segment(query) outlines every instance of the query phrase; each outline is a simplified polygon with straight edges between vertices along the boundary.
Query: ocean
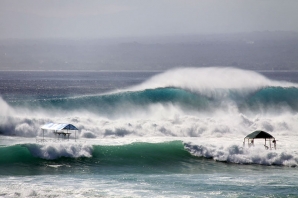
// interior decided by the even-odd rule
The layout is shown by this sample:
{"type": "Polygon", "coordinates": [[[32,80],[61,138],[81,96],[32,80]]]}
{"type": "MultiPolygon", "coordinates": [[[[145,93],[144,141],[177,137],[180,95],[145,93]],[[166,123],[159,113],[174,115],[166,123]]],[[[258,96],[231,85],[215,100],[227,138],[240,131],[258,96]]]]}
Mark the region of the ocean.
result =
{"type": "Polygon", "coordinates": [[[119,71],[115,72],[97,71],[0,71],[0,197],[146,197],[298,197],[298,143],[298,71],[252,71],[233,68],[210,67],[208,68],[178,68],[165,71],[119,71]],[[71,134],[69,140],[57,139],[51,131],[43,132],[40,127],[48,122],[72,124],[78,128],[77,135],[71,134]],[[243,145],[244,137],[255,130],[265,130],[277,139],[277,149],[265,149],[263,139],[255,139],[254,146],[243,145]],[[46,142],[36,142],[44,136],[46,142]]]}

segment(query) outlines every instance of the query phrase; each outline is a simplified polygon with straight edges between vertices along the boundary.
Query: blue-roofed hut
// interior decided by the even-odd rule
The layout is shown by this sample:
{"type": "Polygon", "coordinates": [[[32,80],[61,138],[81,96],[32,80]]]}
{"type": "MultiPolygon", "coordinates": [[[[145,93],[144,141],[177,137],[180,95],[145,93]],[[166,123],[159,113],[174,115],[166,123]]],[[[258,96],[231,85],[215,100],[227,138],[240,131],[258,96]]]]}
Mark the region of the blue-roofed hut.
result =
{"type": "Polygon", "coordinates": [[[44,125],[41,128],[43,132],[43,139],[41,141],[45,142],[44,137],[44,132],[45,130],[49,130],[53,131],[53,132],[57,137],[58,135],[57,139],[59,140],[61,134],[62,136],[62,138],[70,140],[69,139],[69,137],[71,133],[71,131],[75,131],[75,141],[76,139],[76,131],[78,131],[78,130],[74,125],[66,123],[48,123],[44,125]]]}

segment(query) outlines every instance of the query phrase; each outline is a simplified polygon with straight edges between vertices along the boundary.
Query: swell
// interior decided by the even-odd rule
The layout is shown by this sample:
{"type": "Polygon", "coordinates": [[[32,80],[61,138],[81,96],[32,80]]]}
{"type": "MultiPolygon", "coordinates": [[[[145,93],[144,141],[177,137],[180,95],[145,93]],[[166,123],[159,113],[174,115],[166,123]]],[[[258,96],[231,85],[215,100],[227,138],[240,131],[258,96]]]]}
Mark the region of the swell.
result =
{"type": "Polygon", "coordinates": [[[187,108],[204,108],[208,105],[208,101],[205,97],[195,93],[190,92],[190,91],[177,88],[171,88],[165,88],[148,89],[140,91],[129,91],[117,93],[101,95],[86,96],[52,99],[36,100],[32,100],[24,102],[14,102],[9,104],[19,107],[24,107],[32,109],[41,108],[41,109],[54,110],[69,111],[82,110],[91,112],[95,113],[108,114],[116,114],[135,107],[141,108],[145,108],[152,104],[165,104],[169,103],[181,106],[187,108]]]}
{"type": "Polygon", "coordinates": [[[134,173],[151,173],[155,172],[162,173],[167,173],[171,172],[182,173],[217,171],[222,166],[227,166],[220,164],[215,165],[215,161],[226,162],[236,164],[246,164],[277,165],[295,167],[298,165],[298,159],[297,154],[284,151],[268,151],[263,148],[257,148],[249,149],[236,145],[215,145],[184,143],[181,141],[172,141],[170,142],[155,143],[139,142],[123,145],[99,145],[63,144],[25,144],[0,147],[0,175],[25,175],[48,174],[67,174],[76,173],[113,174],[133,172],[134,173]]]}
{"type": "Polygon", "coordinates": [[[222,89],[206,90],[198,93],[186,89],[170,87],[164,87],[166,88],[147,89],[140,91],[129,91],[111,94],[75,97],[69,98],[50,99],[38,100],[33,100],[25,102],[17,102],[11,103],[11,105],[33,109],[39,108],[48,110],[73,111],[86,111],[98,114],[115,115],[131,111],[135,109],[144,109],[153,104],[171,104],[176,105],[185,110],[210,111],[213,109],[218,109],[225,108],[226,102],[232,102],[237,105],[239,110],[253,110],[257,111],[267,109],[274,107],[286,107],[292,110],[298,110],[298,101],[295,99],[298,98],[298,88],[294,87],[266,87],[255,90],[255,91],[243,89],[222,89]]]}
{"type": "Polygon", "coordinates": [[[185,150],[181,141],[171,141],[173,142],[154,143],[138,142],[125,145],[114,145],[110,146],[100,145],[88,145],[72,143],[35,144],[24,144],[8,146],[0,146],[0,165],[5,165],[17,163],[21,163],[30,164],[39,163],[43,161],[55,161],[64,162],[73,159],[86,158],[91,163],[95,163],[99,162],[103,165],[127,165],[150,164],[173,164],[173,163],[181,160],[185,160],[192,157],[189,152],[185,150]]]}
{"type": "Polygon", "coordinates": [[[0,149],[0,165],[8,165],[16,163],[20,163],[31,164],[36,162],[40,162],[40,160],[32,155],[28,149],[25,146],[21,145],[13,145],[11,146],[1,146],[0,149]]]}
{"type": "Polygon", "coordinates": [[[288,107],[289,109],[297,111],[298,109],[298,89],[295,87],[268,87],[261,89],[249,95],[245,100],[245,105],[254,110],[262,108],[263,109],[267,109],[272,107],[277,108],[284,107],[288,107]]]}
{"type": "Polygon", "coordinates": [[[115,145],[111,146],[97,145],[90,146],[76,145],[49,145],[27,144],[4,147],[0,147],[0,175],[15,175],[58,174],[66,174],[77,173],[82,174],[86,173],[99,174],[109,174],[133,172],[134,173],[151,173],[156,172],[160,173],[169,172],[177,172],[179,173],[195,169],[191,167],[201,168],[194,162],[199,159],[186,151],[181,141],[171,141],[173,142],[153,143],[135,143],[124,145],[115,145]],[[87,152],[80,152],[85,149],[87,152]]]}
{"type": "Polygon", "coordinates": [[[226,145],[198,144],[183,142],[178,140],[174,141],[157,143],[137,142],[121,145],[87,145],[74,143],[32,144],[24,144],[0,147],[0,165],[23,164],[32,165],[44,162],[54,162],[74,164],[83,162],[84,164],[106,166],[142,166],[146,165],[153,166],[171,166],[179,164],[183,162],[189,163],[200,158],[196,157],[210,158],[218,161],[229,162],[239,164],[252,164],[275,165],[298,165],[298,157],[296,152],[287,154],[286,150],[266,150],[262,147],[248,148],[236,144],[226,145]]]}
{"type": "Polygon", "coordinates": [[[187,161],[193,159],[193,157],[189,152],[185,150],[183,145],[181,141],[171,141],[173,142],[153,143],[134,143],[126,145],[118,146],[96,146],[94,149],[93,156],[101,161],[102,164],[116,166],[128,165],[135,166],[142,166],[146,165],[153,166],[172,166],[183,161],[187,161]]]}

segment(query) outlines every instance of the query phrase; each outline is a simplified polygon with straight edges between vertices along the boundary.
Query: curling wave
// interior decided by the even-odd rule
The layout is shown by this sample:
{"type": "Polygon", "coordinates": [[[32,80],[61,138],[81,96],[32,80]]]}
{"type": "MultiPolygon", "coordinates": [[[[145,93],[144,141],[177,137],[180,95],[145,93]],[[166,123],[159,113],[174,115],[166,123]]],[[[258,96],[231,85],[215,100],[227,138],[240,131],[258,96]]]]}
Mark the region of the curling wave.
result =
{"type": "Polygon", "coordinates": [[[0,166],[17,163],[21,163],[29,165],[41,164],[45,160],[53,160],[63,164],[68,163],[69,166],[79,165],[82,163],[89,166],[124,166],[141,167],[146,166],[150,167],[161,166],[170,167],[172,166],[184,168],[187,164],[200,165],[200,157],[212,159],[217,161],[241,164],[278,165],[296,167],[298,164],[298,155],[294,153],[288,153],[284,151],[273,150],[269,151],[259,147],[253,148],[247,148],[236,144],[226,145],[217,145],[207,144],[203,145],[178,141],[171,141],[169,142],[154,143],[140,142],[135,142],[130,144],[118,145],[86,145],[69,143],[65,144],[31,144],[15,145],[4,147],[0,147],[0,166]],[[86,158],[85,161],[70,160],[68,159],[86,158]]]}
{"type": "Polygon", "coordinates": [[[65,98],[42,100],[38,100],[28,101],[24,103],[11,103],[10,106],[25,107],[31,110],[42,109],[48,111],[70,112],[71,111],[81,111],[93,113],[105,116],[114,116],[121,115],[125,112],[130,112],[136,109],[145,111],[152,105],[158,104],[165,105],[169,104],[174,105],[185,111],[191,110],[211,112],[215,109],[224,111],[227,107],[232,104],[236,105],[239,111],[244,112],[251,109],[257,113],[271,110],[272,108],[280,110],[287,108],[288,110],[297,111],[298,109],[298,102],[296,99],[298,96],[298,88],[294,87],[266,87],[252,91],[246,90],[234,90],[230,89],[226,90],[221,89],[213,90],[212,94],[199,93],[179,88],[166,87],[164,88],[148,89],[140,91],[130,91],[118,93],[92,96],[86,96],[70,98],[65,98]]]}

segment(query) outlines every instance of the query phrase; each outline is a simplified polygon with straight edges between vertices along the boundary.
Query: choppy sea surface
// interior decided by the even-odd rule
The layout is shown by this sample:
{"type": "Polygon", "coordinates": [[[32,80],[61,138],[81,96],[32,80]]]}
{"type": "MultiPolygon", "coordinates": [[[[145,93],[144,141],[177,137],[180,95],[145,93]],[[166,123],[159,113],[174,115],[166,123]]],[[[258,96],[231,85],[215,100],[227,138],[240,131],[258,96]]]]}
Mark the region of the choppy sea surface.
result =
{"type": "Polygon", "coordinates": [[[161,72],[123,72],[27,71],[0,71],[0,197],[298,197],[298,143],[298,71],[263,71],[259,72],[229,68],[179,68],[161,72]],[[48,122],[72,124],[78,128],[77,135],[71,134],[69,140],[57,139],[52,131],[42,131],[40,127],[48,122]],[[255,130],[265,130],[277,139],[277,148],[265,150],[263,139],[256,139],[253,147],[243,145],[244,137],[255,130]],[[36,142],[43,137],[46,142],[36,142]]]}

